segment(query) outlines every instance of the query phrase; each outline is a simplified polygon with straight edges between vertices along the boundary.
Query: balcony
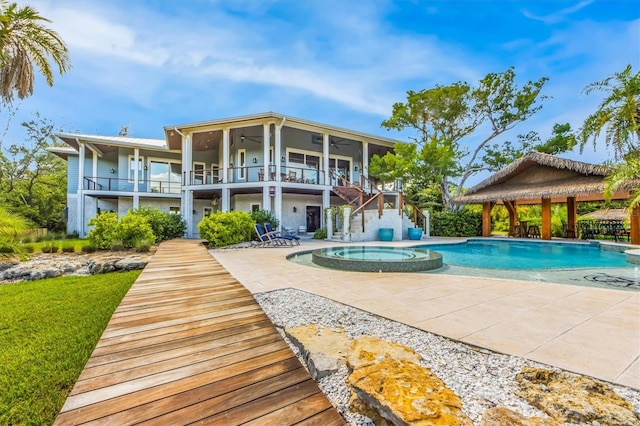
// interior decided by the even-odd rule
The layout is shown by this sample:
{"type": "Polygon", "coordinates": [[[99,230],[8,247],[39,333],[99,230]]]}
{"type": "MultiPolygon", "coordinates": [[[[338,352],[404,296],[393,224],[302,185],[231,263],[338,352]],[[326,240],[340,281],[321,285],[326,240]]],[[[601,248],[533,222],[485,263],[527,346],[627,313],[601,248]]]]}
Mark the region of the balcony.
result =
{"type": "MultiPolygon", "coordinates": [[[[227,183],[249,183],[272,182],[276,181],[276,166],[269,166],[266,174],[263,166],[230,167],[227,171],[227,183]]],[[[324,185],[324,173],[322,170],[302,167],[281,166],[280,182],[300,183],[314,185],[324,185]]],[[[223,180],[222,177],[223,173],[223,169],[214,169],[212,170],[199,170],[191,171],[190,180],[190,185],[202,185],[221,184],[223,180]]]]}
{"type": "MultiPolygon", "coordinates": [[[[83,189],[94,191],[105,191],[134,192],[134,182],[127,179],[108,177],[84,177],[83,182],[83,189]]],[[[182,183],[174,180],[151,180],[139,179],[138,192],[145,193],[180,194],[182,183]]]]}

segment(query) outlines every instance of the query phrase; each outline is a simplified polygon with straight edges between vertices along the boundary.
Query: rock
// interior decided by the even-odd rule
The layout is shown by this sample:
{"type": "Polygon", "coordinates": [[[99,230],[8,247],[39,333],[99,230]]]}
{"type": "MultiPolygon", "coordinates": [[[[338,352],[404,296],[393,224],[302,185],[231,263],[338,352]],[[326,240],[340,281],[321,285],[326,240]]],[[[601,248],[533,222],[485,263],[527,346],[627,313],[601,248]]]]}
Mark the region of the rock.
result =
{"type": "MultiPolygon", "coordinates": [[[[358,399],[368,406],[376,410],[381,416],[395,425],[428,425],[432,426],[445,425],[449,426],[456,425],[472,426],[471,420],[461,411],[462,403],[459,397],[428,369],[409,361],[401,361],[386,359],[374,364],[356,369],[349,377],[348,381],[358,399]]],[[[357,404],[353,404],[352,408],[357,408],[357,404]]]]}
{"type": "Polygon", "coordinates": [[[484,411],[481,422],[481,426],[561,426],[561,424],[555,420],[547,418],[537,417],[527,417],[506,407],[494,407],[484,411]]]}
{"type": "Polygon", "coordinates": [[[117,270],[121,270],[125,271],[145,269],[144,268],[147,264],[149,260],[147,259],[143,259],[139,257],[133,258],[125,258],[117,261],[114,265],[117,270]]]}
{"type": "Polygon", "coordinates": [[[52,278],[57,277],[63,275],[63,271],[59,269],[55,268],[44,268],[32,271],[29,277],[30,280],[36,280],[48,278],[52,278]]]}
{"type": "Polygon", "coordinates": [[[640,424],[640,419],[633,411],[633,406],[626,400],[615,393],[607,384],[590,378],[569,373],[529,367],[524,367],[521,373],[516,376],[520,389],[519,395],[531,405],[540,409],[561,423],[593,424],[597,422],[603,425],[613,426],[634,425],[640,424]]]}
{"type": "Polygon", "coordinates": [[[15,266],[19,264],[20,262],[16,260],[7,260],[0,262],[0,271],[4,271],[15,266]]]}
{"type": "Polygon", "coordinates": [[[285,329],[286,334],[290,340],[300,351],[305,360],[312,378],[316,380],[331,374],[338,370],[345,362],[349,346],[349,340],[342,329],[332,330],[327,328],[323,329],[318,329],[315,324],[285,329]]]}
{"type": "Polygon", "coordinates": [[[98,260],[94,261],[89,264],[89,270],[91,274],[102,274],[115,271],[116,270],[115,263],[116,261],[112,259],[106,259],[102,260],[98,260]]]}
{"type": "Polygon", "coordinates": [[[369,366],[386,359],[394,359],[398,361],[406,360],[418,364],[422,361],[422,357],[415,351],[405,346],[384,340],[380,338],[371,336],[362,336],[352,340],[347,361],[347,365],[353,370],[364,367],[369,366]]]}

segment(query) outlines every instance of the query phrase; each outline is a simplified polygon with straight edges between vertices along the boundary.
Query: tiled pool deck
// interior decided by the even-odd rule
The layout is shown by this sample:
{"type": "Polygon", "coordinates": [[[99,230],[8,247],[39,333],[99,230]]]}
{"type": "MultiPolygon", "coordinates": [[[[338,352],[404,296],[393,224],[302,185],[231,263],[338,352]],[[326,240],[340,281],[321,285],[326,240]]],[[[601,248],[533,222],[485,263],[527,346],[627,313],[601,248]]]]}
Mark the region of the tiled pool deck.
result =
{"type": "MultiPolygon", "coordinates": [[[[286,248],[259,248],[212,251],[213,255],[231,274],[253,293],[257,293],[286,288],[295,288],[329,298],[396,321],[466,343],[529,359],[634,388],[640,389],[640,292],[540,282],[421,273],[375,273],[336,271],[295,264],[286,259],[286,254],[338,244],[324,241],[304,240],[300,247],[286,248]]],[[[371,242],[364,245],[387,244],[401,246],[416,245],[415,240],[389,243],[371,242]]]]}

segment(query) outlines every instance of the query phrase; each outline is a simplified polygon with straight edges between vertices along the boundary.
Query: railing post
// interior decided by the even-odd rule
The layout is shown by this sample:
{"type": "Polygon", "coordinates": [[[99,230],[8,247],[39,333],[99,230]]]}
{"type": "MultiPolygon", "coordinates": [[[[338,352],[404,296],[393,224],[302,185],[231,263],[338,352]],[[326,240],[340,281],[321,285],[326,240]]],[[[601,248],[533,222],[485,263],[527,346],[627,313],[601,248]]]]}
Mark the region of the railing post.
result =
{"type": "Polygon", "coordinates": [[[379,193],[377,194],[378,198],[378,209],[379,217],[380,219],[383,213],[383,206],[384,202],[383,198],[382,193],[379,193]]]}

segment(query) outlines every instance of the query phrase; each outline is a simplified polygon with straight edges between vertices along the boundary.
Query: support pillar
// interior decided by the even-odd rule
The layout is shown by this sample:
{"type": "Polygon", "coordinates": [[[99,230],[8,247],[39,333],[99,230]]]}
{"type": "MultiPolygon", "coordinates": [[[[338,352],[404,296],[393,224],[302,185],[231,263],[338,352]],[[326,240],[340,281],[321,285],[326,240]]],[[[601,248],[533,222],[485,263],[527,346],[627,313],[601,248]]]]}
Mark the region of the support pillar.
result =
{"type": "Polygon", "coordinates": [[[542,220],[541,235],[541,239],[546,240],[551,240],[551,199],[547,198],[542,198],[542,220]]]}
{"type": "Polygon", "coordinates": [[[577,205],[575,197],[567,197],[567,233],[566,238],[577,238],[576,226],[577,210],[577,205]]]}
{"type": "Polygon", "coordinates": [[[630,233],[631,231],[630,238],[630,242],[635,245],[640,245],[640,207],[635,207],[632,211],[630,217],[630,226],[631,224],[630,233]]]}
{"type": "Polygon", "coordinates": [[[482,237],[490,237],[492,228],[491,219],[491,212],[496,202],[490,202],[488,201],[483,203],[482,224],[482,237]]]}
{"type": "Polygon", "coordinates": [[[504,200],[504,204],[509,214],[509,230],[511,231],[515,226],[518,219],[517,208],[515,199],[514,201],[504,200]]]}

